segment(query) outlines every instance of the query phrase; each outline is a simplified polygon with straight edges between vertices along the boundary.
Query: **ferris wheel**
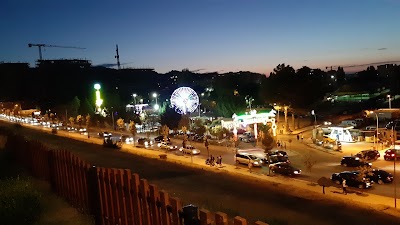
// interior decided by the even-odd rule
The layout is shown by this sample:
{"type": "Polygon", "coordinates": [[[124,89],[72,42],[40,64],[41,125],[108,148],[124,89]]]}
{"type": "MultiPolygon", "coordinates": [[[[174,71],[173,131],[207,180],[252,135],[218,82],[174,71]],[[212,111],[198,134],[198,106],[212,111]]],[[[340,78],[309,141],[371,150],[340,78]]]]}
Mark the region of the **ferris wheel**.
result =
{"type": "Polygon", "coordinates": [[[180,87],[173,92],[171,96],[171,106],[174,107],[176,112],[180,114],[184,114],[194,112],[199,105],[199,98],[196,92],[192,89],[188,87],[180,87]]]}

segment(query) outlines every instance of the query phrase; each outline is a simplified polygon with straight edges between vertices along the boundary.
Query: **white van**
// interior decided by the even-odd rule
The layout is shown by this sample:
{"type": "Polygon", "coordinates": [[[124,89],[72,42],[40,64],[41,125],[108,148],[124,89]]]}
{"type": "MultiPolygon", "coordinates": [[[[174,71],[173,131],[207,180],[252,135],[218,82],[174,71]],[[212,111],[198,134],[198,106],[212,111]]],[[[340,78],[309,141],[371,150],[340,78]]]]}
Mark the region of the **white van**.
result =
{"type": "Polygon", "coordinates": [[[341,125],[350,126],[357,127],[358,125],[356,121],[354,120],[343,120],[341,123],[341,125]]]}

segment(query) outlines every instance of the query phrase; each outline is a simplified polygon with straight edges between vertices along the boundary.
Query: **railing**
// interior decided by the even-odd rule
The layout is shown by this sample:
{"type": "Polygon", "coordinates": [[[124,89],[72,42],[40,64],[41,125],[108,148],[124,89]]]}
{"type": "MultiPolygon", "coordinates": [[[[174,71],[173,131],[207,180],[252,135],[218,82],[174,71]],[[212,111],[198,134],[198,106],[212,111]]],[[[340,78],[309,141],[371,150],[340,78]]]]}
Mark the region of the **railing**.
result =
{"type": "MultiPolygon", "coordinates": [[[[145,179],[140,179],[139,175],[134,173],[127,169],[101,168],[86,162],[65,150],[57,151],[49,149],[38,141],[29,141],[22,137],[1,131],[2,134],[8,136],[6,148],[12,150],[20,164],[29,170],[34,177],[50,182],[53,191],[66,200],[74,207],[81,212],[93,215],[96,225],[195,225],[199,224],[204,225],[214,224],[219,225],[226,225],[230,224],[239,225],[248,225],[247,220],[238,216],[230,220],[226,213],[220,212],[212,213],[204,209],[199,210],[193,205],[182,207],[181,202],[178,198],[170,197],[167,192],[158,190],[156,185],[151,184],[145,179]]],[[[259,225],[268,225],[262,222],[255,222],[259,225]]]]}

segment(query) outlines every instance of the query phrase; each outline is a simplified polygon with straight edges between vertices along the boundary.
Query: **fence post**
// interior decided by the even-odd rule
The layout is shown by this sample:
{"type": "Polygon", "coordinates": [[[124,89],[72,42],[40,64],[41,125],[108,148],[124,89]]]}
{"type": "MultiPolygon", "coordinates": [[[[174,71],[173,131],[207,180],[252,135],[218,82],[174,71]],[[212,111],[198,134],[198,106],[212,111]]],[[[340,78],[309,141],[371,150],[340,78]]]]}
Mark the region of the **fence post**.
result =
{"type": "Polygon", "coordinates": [[[248,224],[246,219],[245,219],[241,217],[237,216],[235,217],[234,218],[234,224],[232,225],[246,225],[248,224]]]}
{"type": "Polygon", "coordinates": [[[258,221],[254,223],[256,224],[254,225],[270,225],[268,223],[260,222],[262,221],[258,221]]]}
{"type": "Polygon", "coordinates": [[[215,217],[215,225],[228,225],[228,218],[226,213],[220,212],[216,212],[215,217]]]}
{"type": "Polygon", "coordinates": [[[96,166],[92,166],[88,171],[88,176],[87,174],[88,182],[87,190],[88,195],[90,212],[94,217],[95,221],[95,225],[101,225],[100,204],[99,196],[98,183],[97,171],[96,166]]]}
{"type": "Polygon", "coordinates": [[[200,209],[200,215],[199,213],[200,221],[200,225],[210,225],[212,221],[212,217],[210,211],[205,209],[200,209]]]}

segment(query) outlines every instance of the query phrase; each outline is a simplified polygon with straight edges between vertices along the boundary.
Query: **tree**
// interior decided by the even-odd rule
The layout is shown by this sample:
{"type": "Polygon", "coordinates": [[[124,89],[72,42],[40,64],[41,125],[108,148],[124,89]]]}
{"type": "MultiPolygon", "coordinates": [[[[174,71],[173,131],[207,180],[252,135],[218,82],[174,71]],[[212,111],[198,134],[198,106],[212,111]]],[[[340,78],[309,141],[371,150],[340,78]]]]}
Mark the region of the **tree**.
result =
{"type": "Polygon", "coordinates": [[[136,143],[135,137],[136,139],[137,131],[136,126],[134,121],[130,121],[128,129],[129,129],[129,131],[132,135],[134,139],[134,143],[136,143]]]}
{"type": "Polygon", "coordinates": [[[119,118],[116,123],[117,123],[117,125],[120,130],[124,130],[125,126],[124,119],[120,118],[119,118]]]}
{"type": "Polygon", "coordinates": [[[323,187],[323,194],[325,194],[325,187],[327,187],[331,186],[332,182],[331,180],[325,177],[320,177],[322,178],[318,179],[317,183],[321,186],[323,187]]]}
{"type": "Polygon", "coordinates": [[[85,98],[80,104],[79,113],[82,115],[89,114],[93,114],[94,112],[94,108],[87,98],[85,98]]]}
{"type": "Polygon", "coordinates": [[[204,135],[204,134],[206,131],[206,127],[204,125],[202,120],[200,119],[195,119],[191,130],[196,134],[199,135],[204,135]]]}
{"type": "Polygon", "coordinates": [[[265,125],[261,124],[258,126],[258,130],[260,134],[259,138],[261,139],[261,142],[264,147],[265,150],[267,151],[271,149],[275,146],[275,140],[271,133],[270,127],[269,125],[265,125]]]}
{"type": "Polygon", "coordinates": [[[80,100],[76,95],[70,103],[69,101],[67,108],[68,114],[74,117],[78,115],[78,111],[80,107],[80,100]]]}
{"type": "Polygon", "coordinates": [[[82,117],[81,115],[77,115],[76,120],[77,124],[78,122],[79,127],[81,127],[83,118],[82,117]]]}
{"type": "Polygon", "coordinates": [[[163,141],[167,141],[168,139],[169,131],[169,127],[165,125],[164,124],[161,128],[161,135],[163,135],[163,141]]]}
{"type": "Polygon", "coordinates": [[[71,125],[72,126],[73,126],[75,122],[75,118],[74,117],[70,117],[69,120],[69,121],[71,125]]]}
{"type": "Polygon", "coordinates": [[[88,113],[85,118],[86,123],[86,127],[88,130],[91,122],[90,119],[91,121],[91,117],[88,113]]]}
{"type": "Polygon", "coordinates": [[[181,119],[181,115],[175,112],[174,109],[170,108],[167,108],[165,112],[161,114],[160,118],[161,122],[162,125],[166,125],[170,128],[174,130],[178,129],[179,127],[179,122],[181,119]]]}
{"type": "Polygon", "coordinates": [[[182,131],[184,126],[186,130],[190,125],[190,119],[188,115],[182,115],[180,122],[179,120],[178,128],[182,129],[182,131]]]}
{"type": "Polygon", "coordinates": [[[313,167],[317,162],[314,158],[314,157],[311,151],[310,150],[306,152],[303,156],[303,162],[305,166],[305,168],[310,174],[313,167]]]}

